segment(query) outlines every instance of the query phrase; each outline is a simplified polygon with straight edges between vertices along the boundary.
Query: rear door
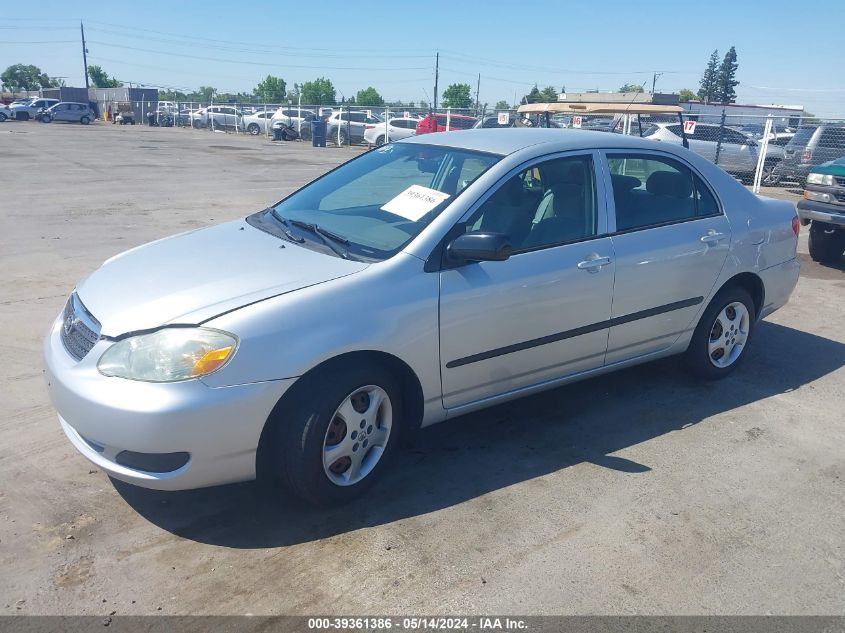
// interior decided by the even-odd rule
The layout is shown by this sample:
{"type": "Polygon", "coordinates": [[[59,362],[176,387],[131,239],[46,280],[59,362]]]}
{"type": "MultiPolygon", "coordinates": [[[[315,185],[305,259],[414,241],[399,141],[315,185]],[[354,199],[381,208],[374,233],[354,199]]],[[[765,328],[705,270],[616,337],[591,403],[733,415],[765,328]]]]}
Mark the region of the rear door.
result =
{"type": "Polygon", "coordinates": [[[697,173],[679,159],[656,152],[632,152],[608,151],[606,157],[612,187],[615,228],[612,238],[616,264],[611,323],[606,362],[610,364],[661,351],[672,345],[682,333],[695,325],[695,318],[718,278],[730,248],[731,228],[711,189],[697,173]]]}

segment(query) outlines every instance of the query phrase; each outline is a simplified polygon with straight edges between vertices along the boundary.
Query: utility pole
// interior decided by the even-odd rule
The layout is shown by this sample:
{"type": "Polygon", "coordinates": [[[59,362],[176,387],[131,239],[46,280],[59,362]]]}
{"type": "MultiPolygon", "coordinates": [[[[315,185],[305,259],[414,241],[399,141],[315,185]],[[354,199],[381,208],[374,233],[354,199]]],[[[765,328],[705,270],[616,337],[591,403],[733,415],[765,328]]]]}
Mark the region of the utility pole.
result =
{"type": "Polygon", "coordinates": [[[656,83],[658,77],[662,76],[663,73],[654,72],[653,76],[652,91],[651,91],[653,95],[655,93],[656,83]]]}
{"type": "Polygon", "coordinates": [[[437,52],[436,57],[436,63],[435,80],[434,89],[433,108],[436,112],[437,106],[438,91],[439,73],[439,52],[437,52]]]}
{"type": "Polygon", "coordinates": [[[476,96],[476,112],[477,114],[480,107],[479,92],[480,94],[480,72],[478,75],[477,85],[476,96]]]}
{"type": "Polygon", "coordinates": [[[86,90],[90,88],[89,81],[87,59],[87,50],[85,42],[84,29],[83,23],[80,22],[82,49],[84,68],[84,73],[86,90]]]}

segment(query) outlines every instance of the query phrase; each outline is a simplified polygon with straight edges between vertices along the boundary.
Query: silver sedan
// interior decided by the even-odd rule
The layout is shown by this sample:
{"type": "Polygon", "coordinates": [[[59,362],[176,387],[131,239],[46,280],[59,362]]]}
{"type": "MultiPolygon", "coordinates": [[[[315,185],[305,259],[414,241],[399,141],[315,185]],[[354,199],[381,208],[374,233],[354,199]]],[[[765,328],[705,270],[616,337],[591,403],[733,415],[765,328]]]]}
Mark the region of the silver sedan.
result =
{"type": "Polygon", "coordinates": [[[115,256],[77,285],[44,342],[47,383],[65,435],[83,455],[114,478],[155,489],[184,489],[268,477],[314,503],[331,504],[361,493],[377,479],[403,433],[524,395],[675,354],[701,379],[723,379],[744,359],[758,322],[786,303],[799,275],[796,247],[799,224],[792,204],[754,196],[719,168],[684,148],[637,138],[593,132],[532,129],[494,129],[432,134],[388,144],[353,159],[265,210],[240,220],[167,238],[115,256]]]}

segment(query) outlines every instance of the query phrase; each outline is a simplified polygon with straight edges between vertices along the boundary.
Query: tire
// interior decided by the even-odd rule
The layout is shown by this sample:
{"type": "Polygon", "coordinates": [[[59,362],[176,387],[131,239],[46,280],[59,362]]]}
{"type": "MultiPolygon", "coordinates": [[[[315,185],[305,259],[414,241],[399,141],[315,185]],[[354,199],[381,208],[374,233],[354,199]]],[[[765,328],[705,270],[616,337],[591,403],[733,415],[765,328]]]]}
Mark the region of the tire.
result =
{"type": "Polygon", "coordinates": [[[42,115],[39,120],[43,123],[51,123],[52,121],[52,117],[48,115],[42,115]]]}
{"type": "Polygon", "coordinates": [[[325,506],[345,503],[360,495],[375,483],[399,442],[402,406],[401,393],[393,376],[386,368],[374,363],[356,361],[340,363],[305,377],[280,404],[262,438],[259,450],[260,473],[271,474],[295,495],[315,505],[325,506]],[[378,406],[372,403],[375,397],[380,397],[378,406]],[[349,420],[344,421],[344,411],[349,412],[349,420]]]}
{"type": "Polygon", "coordinates": [[[251,135],[256,135],[256,136],[260,134],[260,128],[258,124],[256,123],[250,123],[247,127],[247,132],[251,135]]]}
{"type": "Polygon", "coordinates": [[[6,114],[2,112],[0,112],[0,122],[5,122],[7,119],[8,118],[6,114]]]}
{"type": "Polygon", "coordinates": [[[696,376],[709,380],[721,379],[733,372],[746,355],[746,351],[752,339],[756,324],[756,310],[750,294],[741,286],[727,286],[719,291],[705,310],[694,332],[685,356],[686,367],[696,376]]]}
{"type": "Polygon", "coordinates": [[[27,112],[20,112],[22,113],[18,113],[17,118],[19,120],[27,121],[31,118],[29,113],[27,112]]]}
{"type": "MultiPolygon", "coordinates": [[[[349,144],[348,134],[345,128],[340,128],[339,134],[339,146],[344,146],[349,144]]],[[[338,142],[338,136],[335,134],[335,142],[338,142]]]]}
{"type": "Polygon", "coordinates": [[[81,117],[80,122],[82,125],[86,125],[90,124],[90,117],[86,116],[82,116],[84,117],[81,117]]]}
{"type": "Polygon", "coordinates": [[[196,119],[194,120],[193,120],[191,124],[194,129],[201,129],[202,125],[200,121],[196,119]]]}
{"type": "Polygon", "coordinates": [[[385,136],[383,135],[379,135],[376,140],[375,142],[375,146],[378,147],[384,145],[385,141],[385,136]]]}
{"type": "Polygon", "coordinates": [[[843,254],[843,250],[845,250],[845,229],[840,228],[824,223],[816,221],[812,221],[809,234],[809,252],[812,259],[817,262],[822,263],[834,263],[838,261],[843,254]]]}

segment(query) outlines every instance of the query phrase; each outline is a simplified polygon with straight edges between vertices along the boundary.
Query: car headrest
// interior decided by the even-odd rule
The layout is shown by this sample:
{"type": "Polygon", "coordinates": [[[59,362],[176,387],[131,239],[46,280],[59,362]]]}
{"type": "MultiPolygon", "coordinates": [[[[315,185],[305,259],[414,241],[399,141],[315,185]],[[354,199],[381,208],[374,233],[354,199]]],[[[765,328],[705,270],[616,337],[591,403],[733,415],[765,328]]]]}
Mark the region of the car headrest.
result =
{"type": "Polygon", "coordinates": [[[682,199],[689,198],[692,193],[692,183],[689,176],[677,172],[663,171],[658,171],[651,174],[647,180],[646,185],[647,191],[653,195],[670,197],[682,199]]]}
{"type": "Polygon", "coordinates": [[[633,176],[615,174],[611,174],[612,184],[614,191],[626,192],[638,187],[641,185],[641,180],[633,176]]]}

